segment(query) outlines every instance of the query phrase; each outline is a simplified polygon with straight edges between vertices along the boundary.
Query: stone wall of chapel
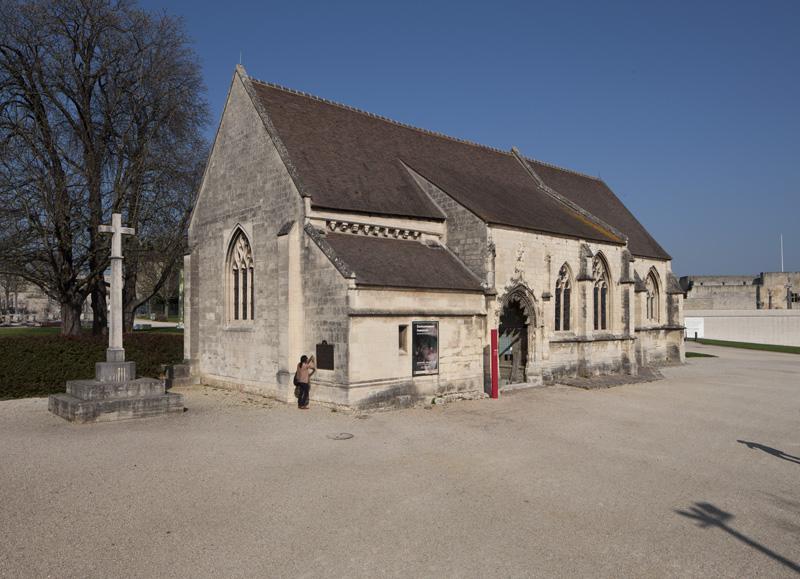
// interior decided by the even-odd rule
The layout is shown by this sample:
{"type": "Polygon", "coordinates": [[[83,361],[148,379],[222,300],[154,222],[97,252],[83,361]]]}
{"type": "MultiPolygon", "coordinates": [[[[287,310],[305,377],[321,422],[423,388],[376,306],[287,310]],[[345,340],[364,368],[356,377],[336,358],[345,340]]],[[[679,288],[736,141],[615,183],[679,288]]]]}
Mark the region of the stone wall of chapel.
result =
{"type": "Polygon", "coordinates": [[[484,385],[483,371],[483,342],[484,318],[476,316],[443,316],[419,314],[408,316],[359,316],[351,318],[351,380],[348,396],[350,405],[356,407],[370,407],[390,405],[405,405],[429,400],[433,397],[459,393],[477,394],[483,391],[484,385]],[[412,334],[414,321],[437,321],[439,330],[439,374],[424,376],[412,376],[412,334]],[[407,351],[403,352],[399,350],[398,337],[400,324],[407,326],[407,351]]]}
{"type": "Polygon", "coordinates": [[[671,272],[671,263],[637,256],[631,267],[645,283],[650,270],[656,270],[659,287],[659,316],[657,321],[646,320],[646,292],[635,292],[635,324],[637,343],[637,360],[640,365],[648,365],[666,362],[682,362],[684,358],[683,331],[675,328],[683,325],[682,294],[667,294],[668,277],[671,272]]]}
{"type": "Polygon", "coordinates": [[[367,406],[404,405],[450,394],[478,394],[484,390],[484,367],[485,299],[481,293],[469,293],[359,288],[350,290],[351,321],[348,399],[351,406],[358,407],[367,406]],[[431,376],[413,376],[413,322],[437,321],[439,325],[439,373],[431,376]],[[406,326],[404,349],[400,343],[400,326],[406,326]]]}
{"type": "MultiPolygon", "coordinates": [[[[668,296],[667,291],[667,277],[671,270],[669,262],[636,257],[629,267],[630,277],[635,270],[644,282],[652,267],[657,272],[659,285],[659,323],[644,322],[645,294],[635,292],[634,283],[621,283],[623,261],[627,256],[624,247],[520,231],[492,226],[490,233],[496,248],[495,266],[497,298],[494,303],[497,317],[504,294],[520,281],[530,288],[536,301],[538,315],[537,326],[541,326],[542,342],[535,353],[535,366],[540,369],[545,380],[556,379],[560,376],[578,375],[587,376],[600,373],[636,373],[639,365],[667,361],[683,360],[682,332],[671,327],[682,325],[682,314],[679,295],[668,296]],[[606,259],[610,281],[608,330],[593,330],[593,283],[578,281],[581,270],[581,247],[585,242],[594,256],[601,252],[606,259]],[[565,262],[572,272],[571,327],[569,331],[555,331],[555,298],[543,299],[545,292],[554,295],[558,272],[565,262]]],[[[591,274],[591,258],[586,264],[591,274]]],[[[490,315],[490,325],[498,319],[490,315]]]]}
{"type": "MultiPolygon", "coordinates": [[[[545,332],[548,336],[554,333],[554,298],[544,302],[542,296],[546,291],[553,296],[559,269],[565,263],[569,264],[573,277],[572,308],[572,333],[580,334],[581,319],[585,318],[590,334],[593,323],[592,315],[593,309],[590,287],[585,287],[587,294],[583,295],[581,284],[576,281],[581,269],[581,244],[586,243],[594,255],[601,251],[608,264],[610,284],[609,293],[610,315],[607,333],[620,334],[624,333],[622,298],[623,285],[619,284],[623,247],[614,245],[589,242],[531,232],[527,232],[491,226],[491,237],[496,247],[495,268],[495,286],[500,300],[515,279],[522,279],[532,290],[543,318],[545,332]]],[[[591,259],[588,266],[591,273],[591,259]]]]}
{"type": "Polygon", "coordinates": [[[282,225],[293,220],[302,222],[302,201],[238,75],[234,80],[199,194],[189,231],[192,267],[191,294],[188,305],[191,309],[190,340],[193,372],[210,381],[228,383],[272,394],[280,370],[278,321],[280,308],[277,268],[277,234],[282,225]],[[240,224],[250,238],[254,260],[255,294],[255,321],[235,327],[226,320],[224,287],[227,244],[236,224],[240,224]]]}
{"type": "Polygon", "coordinates": [[[656,271],[659,291],[659,302],[658,307],[659,317],[658,322],[648,321],[646,317],[646,292],[635,292],[635,326],[636,330],[667,325],[668,321],[667,294],[667,285],[668,275],[671,271],[669,262],[639,257],[635,257],[631,267],[639,276],[644,284],[647,280],[647,277],[652,269],[656,271]]]}
{"type": "Polygon", "coordinates": [[[482,280],[486,280],[486,276],[488,229],[486,223],[433,184],[412,171],[412,175],[417,183],[446,215],[446,245],[472,272],[482,280]]]}
{"type": "Polygon", "coordinates": [[[312,388],[312,400],[341,404],[346,402],[338,392],[328,390],[348,382],[348,339],[349,331],[348,282],[333,265],[328,258],[310,237],[304,233],[303,242],[302,276],[303,280],[303,351],[308,355],[315,354],[316,344],[321,344],[323,340],[334,347],[334,370],[318,370],[314,378],[314,388],[312,388]]]}

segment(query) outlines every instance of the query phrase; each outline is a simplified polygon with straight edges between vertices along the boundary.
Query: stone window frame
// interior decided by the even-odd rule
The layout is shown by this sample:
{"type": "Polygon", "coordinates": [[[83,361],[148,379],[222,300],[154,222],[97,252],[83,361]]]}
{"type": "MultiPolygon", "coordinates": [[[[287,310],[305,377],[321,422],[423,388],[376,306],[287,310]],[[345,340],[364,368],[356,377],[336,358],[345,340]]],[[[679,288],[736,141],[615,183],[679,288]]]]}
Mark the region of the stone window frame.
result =
{"type": "Polygon", "coordinates": [[[596,331],[610,331],[613,309],[612,298],[610,269],[608,263],[603,253],[599,252],[593,257],[592,274],[594,280],[592,296],[593,306],[593,329],[596,331]]]}
{"type": "Polygon", "coordinates": [[[559,332],[568,332],[572,330],[574,297],[573,290],[574,286],[572,272],[566,261],[559,270],[555,286],[554,303],[554,331],[559,332]]]}
{"type": "Polygon", "coordinates": [[[645,283],[646,290],[645,295],[645,318],[648,322],[655,323],[659,323],[661,318],[661,286],[658,272],[653,268],[651,268],[646,278],[645,283]]]}
{"type": "Polygon", "coordinates": [[[410,338],[409,323],[398,324],[398,353],[403,356],[408,355],[410,350],[409,345],[410,338]]]}
{"type": "Polygon", "coordinates": [[[232,230],[228,241],[225,255],[224,276],[224,290],[225,318],[227,327],[246,328],[251,327],[255,320],[255,264],[252,240],[243,227],[238,224],[232,230]]]}

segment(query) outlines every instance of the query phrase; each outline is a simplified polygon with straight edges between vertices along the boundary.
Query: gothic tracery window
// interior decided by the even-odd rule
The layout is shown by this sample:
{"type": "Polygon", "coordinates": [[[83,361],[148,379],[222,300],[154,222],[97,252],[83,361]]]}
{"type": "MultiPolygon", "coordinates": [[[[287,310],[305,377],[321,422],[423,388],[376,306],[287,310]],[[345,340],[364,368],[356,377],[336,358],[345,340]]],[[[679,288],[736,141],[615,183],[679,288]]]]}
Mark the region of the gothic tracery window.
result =
{"type": "Polygon", "coordinates": [[[228,316],[230,321],[245,321],[254,319],[254,299],[255,289],[254,270],[252,252],[249,241],[241,230],[234,235],[229,248],[227,264],[228,294],[228,316]]]}
{"type": "Polygon", "coordinates": [[[602,258],[595,257],[593,263],[593,274],[594,280],[593,297],[593,324],[594,330],[604,330],[608,329],[609,312],[609,294],[610,280],[607,268],[602,258]]]}
{"type": "Polygon", "coordinates": [[[568,267],[565,263],[561,268],[556,282],[555,293],[555,331],[566,331],[570,330],[571,324],[571,293],[572,285],[570,272],[568,267]]]}
{"type": "Polygon", "coordinates": [[[658,281],[653,270],[647,275],[645,296],[646,302],[646,319],[651,322],[659,322],[659,311],[660,295],[658,281]]]}

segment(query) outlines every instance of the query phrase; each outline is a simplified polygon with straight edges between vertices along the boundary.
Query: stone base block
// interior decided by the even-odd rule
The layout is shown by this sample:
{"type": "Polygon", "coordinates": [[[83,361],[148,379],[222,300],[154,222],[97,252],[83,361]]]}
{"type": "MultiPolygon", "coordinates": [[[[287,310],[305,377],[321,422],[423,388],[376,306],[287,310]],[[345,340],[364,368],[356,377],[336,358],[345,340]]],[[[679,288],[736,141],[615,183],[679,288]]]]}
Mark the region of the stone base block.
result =
{"type": "Polygon", "coordinates": [[[48,409],[53,413],[69,421],[80,423],[114,421],[149,417],[182,412],[184,407],[182,395],[171,393],[153,396],[84,400],[69,394],[56,394],[49,397],[48,409]]]}
{"type": "Polygon", "coordinates": [[[120,382],[102,382],[95,380],[77,380],[67,381],[66,393],[82,400],[95,400],[160,396],[165,394],[165,387],[162,381],[149,378],[141,378],[120,382]]]}
{"type": "Polygon", "coordinates": [[[173,365],[162,365],[162,369],[165,376],[165,385],[167,390],[176,386],[189,386],[199,384],[199,380],[191,375],[190,364],[175,364],[173,365]]]}
{"type": "Polygon", "coordinates": [[[96,365],[96,380],[100,382],[124,382],[133,380],[136,377],[135,362],[98,362],[96,365]]]}

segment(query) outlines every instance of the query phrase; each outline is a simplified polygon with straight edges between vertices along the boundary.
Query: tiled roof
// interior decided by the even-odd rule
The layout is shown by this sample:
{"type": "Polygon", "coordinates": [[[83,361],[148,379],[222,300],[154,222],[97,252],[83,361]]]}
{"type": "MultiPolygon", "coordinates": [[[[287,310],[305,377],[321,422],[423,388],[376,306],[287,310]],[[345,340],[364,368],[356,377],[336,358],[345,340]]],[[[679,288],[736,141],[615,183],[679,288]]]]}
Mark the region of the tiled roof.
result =
{"type": "MultiPolygon", "coordinates": [[[[539,186],[513,154],[406,125],[343,105],[259,81],[252,81],[253,91],[288,154],[302,193],[311,197],[313,208],[441,220],[445,215],[417,186],[403,164],[420,174],[488,223],[612,243],[624,243],[622,239],[601,225],[572,209],[539,186]]],[[[602,181],[533,161],[546,185],[631,238],[632,254],[668,259],[667,255],[602,181]]]]}
{"type": "Polygon", "coordinates": [[[529,160],[535,171],[547,185],[570,200],[628,236],[628,247],[633,255],[661,259],[671,259],[669,255],[648,232],[606,184],[600,179],[554,166],[535,160],[529,160]]]}
{"type": "Polygon", "coordinates": [[[357,285],[440,290],[482,291],[480,281],[446,249],[439,245],[429,246],[422,242],[391,239],[349,234],[329,233],[323,238],[338,258],[353,272],[357,285]]]}

